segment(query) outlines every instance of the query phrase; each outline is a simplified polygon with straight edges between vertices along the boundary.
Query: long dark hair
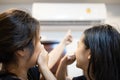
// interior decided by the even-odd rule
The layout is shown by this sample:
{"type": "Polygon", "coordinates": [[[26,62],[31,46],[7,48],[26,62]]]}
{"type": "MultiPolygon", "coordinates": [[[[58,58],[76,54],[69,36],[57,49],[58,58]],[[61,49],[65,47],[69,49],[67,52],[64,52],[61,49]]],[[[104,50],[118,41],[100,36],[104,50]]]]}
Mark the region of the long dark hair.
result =
{"type": "Polygon", "coordinates": [[[30,16],[32,15],[30,15],[24,11],[15,9],[10,9],[12,10],[8,10],[0,14],[0,62],[4,63],[2,64],[7,64],[11,62],[15,62],[16,60],[15,52],[18,50],[23,50],[24,48],[28,48],[30,51],[32,56],[32,52],[34,51],[33,39],[37,38],[39,33],[39,21],[38,21],[32,17],[30,16]]]}
{"type": "Polygon", "coordinates": [[[84,34],[85,34],[84,42],[87,48],[91,50],[91,57],[88,68],[88,75],[90,79],[90,80],[94,79],[95,80],[120,80],[120,35],[118,31],[110,25],[106,24],[102,25],[98,25],[86,30],[85,30],[84,34]]]}

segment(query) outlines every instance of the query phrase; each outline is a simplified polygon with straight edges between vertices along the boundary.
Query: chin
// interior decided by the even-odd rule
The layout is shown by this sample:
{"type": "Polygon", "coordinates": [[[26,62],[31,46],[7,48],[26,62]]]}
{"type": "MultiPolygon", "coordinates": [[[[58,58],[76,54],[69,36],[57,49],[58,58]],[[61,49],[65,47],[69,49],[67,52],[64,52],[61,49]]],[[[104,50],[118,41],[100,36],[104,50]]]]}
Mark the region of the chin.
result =
{"type": "Polygon", "coordinates": [[[76,67],[79,68],[78,62],[77,64],[76,62],[76,67]]]}
{"type": "Polygon", "coordinates": [[[76,66],[77,68],[81,68],[82,70],[82,65],[81,65],[77,63],[76,62],[76,66]]]}

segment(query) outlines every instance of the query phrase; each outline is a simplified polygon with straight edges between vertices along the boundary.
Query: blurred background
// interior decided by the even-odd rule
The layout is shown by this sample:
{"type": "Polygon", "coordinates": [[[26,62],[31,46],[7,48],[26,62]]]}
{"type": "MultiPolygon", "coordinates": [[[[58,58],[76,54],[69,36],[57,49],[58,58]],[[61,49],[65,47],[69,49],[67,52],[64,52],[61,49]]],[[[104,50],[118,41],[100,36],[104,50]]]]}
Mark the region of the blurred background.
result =
{"type": "MultiPolygon", "coordinates": [[[[120,0],[0,0],[0,12],[2,12],[6,10],[11,8],[15,8],[22,9],[28,12],[34,17],[39,20],[41,24],[41,28],[42,42],[46,47],[47,50],[50,51],[58,44],[66,33],[68,29],[71,29],[73,37],[74,38],[72,43],[68,46],[66,48],[64,52],[62,53],[65,53],[69,54],[75,51],[75,50],[77,46],[77,42],[79,39],[83,31],[88,28],[95,24],[106,23],[108,23],[115,26],[118,30],[119,29],[120,23],[120,0]]],[[[75,76],[82,75],[82,71],[81,69],[77,69],[75,65],[77,64],[75,63],[69,66],[68,67],[68,75],[73,77],[75,76]]]]}

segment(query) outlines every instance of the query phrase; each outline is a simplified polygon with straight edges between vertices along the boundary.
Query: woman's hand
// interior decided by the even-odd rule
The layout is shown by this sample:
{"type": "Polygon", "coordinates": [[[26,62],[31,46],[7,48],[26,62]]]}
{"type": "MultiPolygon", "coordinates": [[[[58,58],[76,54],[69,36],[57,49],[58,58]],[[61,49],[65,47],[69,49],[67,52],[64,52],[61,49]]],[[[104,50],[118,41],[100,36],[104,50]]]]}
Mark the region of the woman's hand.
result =
{"type": "Polygon", "coordinates": [[[40,72],[42,73],[45,78],[45,80],[56,80],[56,78],[55,77],[49,69],[48,66],[48,60],[49,56],[48,58],[48,52],[45,50],[43,44],[41,50],[42,50],[40,54],[39,53],[38,61],[37,61],[40,72]]]}
{"type": "Polygon", "coordinates": [[[41,52],[38,57],[37,63],[39,67],[39,68],[44,67],[48,67],[48,61],[49,57],[48,56],[48,52],[45,50],[43,45],[42,44],[41,51],[41,52]]]}
{"type": "Polygon", "coordinates": [[[66,45],[70,44],[71,43],[73,38],[72,37],[71,31],[69,29],[67,33],[68,34],[66,34],[61,42],[62,43],[66,45]]]}
{"type": "Polygon", "coordinates": [[[61,60],[61,64],[66,66],[72,64],[75,60],[75,58],[76,60],[75,55],[65,55],[61,60]]]}
{"type": "Polygon", "coordinates": [[[66,55],[62,58],[57,70],[56,75],[57,80],[66,80],[66,75],[67,69],[67,65],[72,64],[75,60],[75,58],[76,60],[75,55],[66,55]]]}

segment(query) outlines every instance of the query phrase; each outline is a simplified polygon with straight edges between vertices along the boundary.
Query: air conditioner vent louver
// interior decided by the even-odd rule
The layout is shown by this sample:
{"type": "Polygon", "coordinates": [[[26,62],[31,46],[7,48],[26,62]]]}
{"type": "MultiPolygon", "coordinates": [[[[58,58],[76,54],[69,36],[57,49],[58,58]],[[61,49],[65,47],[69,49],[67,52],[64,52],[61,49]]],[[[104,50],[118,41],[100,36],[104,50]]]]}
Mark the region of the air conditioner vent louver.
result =
{"type": "Polygon", "coordinates": [[[62,25],[60,26],[65,25],[91,25],[103,23],[99,20],[97,21],[98,20],[95,21],[40,21],[40,25],[50,25],[48,26],[52,25],[50,26],[55,25],[62,25]]]}

